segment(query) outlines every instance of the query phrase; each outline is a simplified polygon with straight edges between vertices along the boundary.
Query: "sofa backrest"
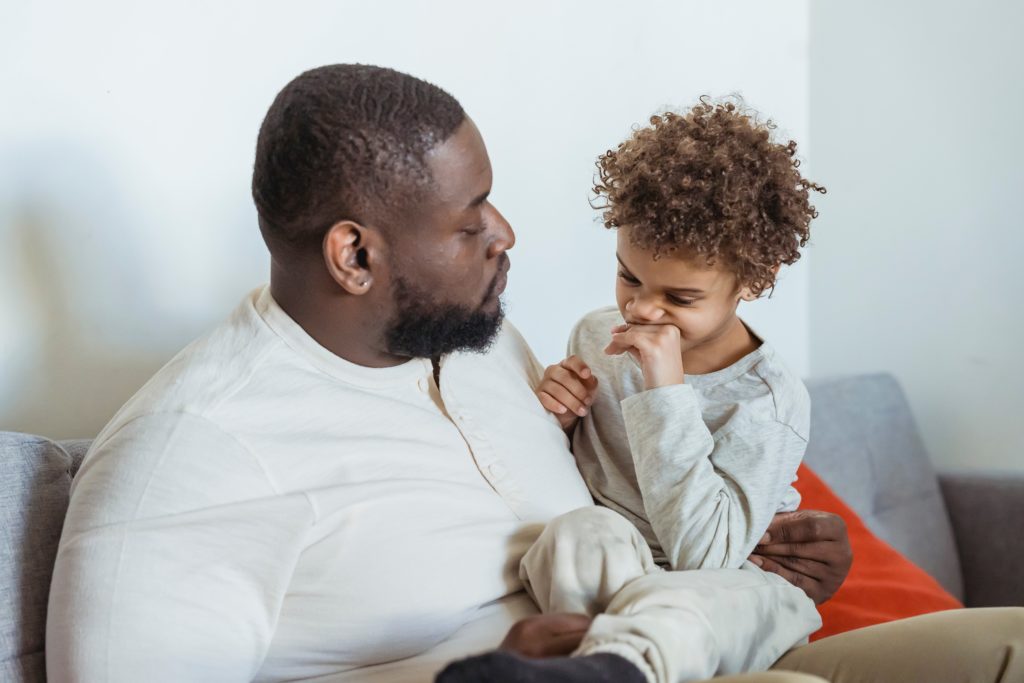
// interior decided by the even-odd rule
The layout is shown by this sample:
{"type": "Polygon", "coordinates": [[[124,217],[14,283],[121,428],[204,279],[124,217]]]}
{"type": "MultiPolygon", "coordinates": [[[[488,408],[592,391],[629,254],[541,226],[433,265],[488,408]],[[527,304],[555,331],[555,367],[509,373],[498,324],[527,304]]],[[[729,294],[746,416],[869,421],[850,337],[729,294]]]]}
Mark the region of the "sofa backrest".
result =
{"type": "Polygon", "coordinates": [[[44,637],[48,594],[53,565],[67,507],[72,474],[80,462],[89,441],[69,442],[66,447],[41,437],[0,431],[0,681],[25,682],[45,681],[44,637]]]}
{"type": "Polygon", "coordinates": [[[928,456],[901,387],[891,375],[877,374],[814,380],[807,382],[812,402],[811,435],[805,462],[846,502],[860,515],[869,528],[940,582],[954,596],[963,600],[963,582],[952,529],[934,468],[928,456]]]}

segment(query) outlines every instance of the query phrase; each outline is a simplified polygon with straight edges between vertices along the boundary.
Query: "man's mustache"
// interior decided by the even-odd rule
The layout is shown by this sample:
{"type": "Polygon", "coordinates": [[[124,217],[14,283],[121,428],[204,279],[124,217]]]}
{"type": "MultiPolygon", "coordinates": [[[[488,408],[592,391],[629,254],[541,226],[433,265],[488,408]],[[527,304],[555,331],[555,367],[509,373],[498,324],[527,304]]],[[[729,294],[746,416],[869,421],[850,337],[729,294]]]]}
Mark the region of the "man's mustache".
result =
{"type": "Polygon", "coordinates": [[[507,253],[502,253],[499,259],[498,269],[488,288],[483,301],[489,300],[492,296],[496,288],[501,275],[507,273],[510,267],[509,257],[508,257],[507,253]]]}

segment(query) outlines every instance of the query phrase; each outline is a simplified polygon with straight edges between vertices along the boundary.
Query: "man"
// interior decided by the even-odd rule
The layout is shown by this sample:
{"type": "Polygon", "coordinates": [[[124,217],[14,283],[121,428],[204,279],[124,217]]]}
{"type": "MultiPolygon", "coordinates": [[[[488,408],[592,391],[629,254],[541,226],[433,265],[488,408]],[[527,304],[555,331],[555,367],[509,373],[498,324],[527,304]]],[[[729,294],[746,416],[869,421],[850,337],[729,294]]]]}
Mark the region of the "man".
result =
{"type": "MultiPolygon", "coordinates": [[[[451,96],[426,82],[378,67],[338,65],[303,73],[278,95],[261,128],[252,183],[261,229],[272,257],[271,284],[252,293],[223,325],[185,349],[130,400],[98,436],[75,481],[52,583],[47,636],[47,664],[50,681],[424,681],[453,661],[443,680],[642,681],[647,674],[629,658],[608,652],[567,658],[592,626],[579,615],[539,616],[520,588],[518,562],[546,521],[591,502],[558,426],[533,396],[541,370],[515,328],[502,324],[501,301],[514,234],[488,198],[492,173],[480,133],[451,96]]],[[[969,661],[989,681],[1006,662],[1011,632],[1024,622],[1019,612],[966,612],[933,623],[831,638],[790,652],[781,664],[845,681],[878,679],[897,669],[915,680],[945,681],[954,661],[969,661]],[[948,630],[986,633],[986,643],[945,635],[948,630]],[[903,652],[928,646],[926,658],[903,652]]],[[[653,666],[686,658],[715,672],[741,660],[763,658],[784,639],[773,608],[797,605],[792,588],[737,572],[709,582],[685,576],[680,591],[643,592],[613,616],[649,615],[643,596],[657,594],[670,602],[705,584],[691,607],[655,603],[654,612],[672,611],[699,641],[677,653],[658,650],[662,631],[637,633],[653,666]]],[[[834,591],[849,565],[848,546],[835,517],[807,514],[777,521],[770,531],[788,543],[761,561],[821,601],[834,591]]],[[[772,680],[807,680],[802,675],[777,675],[772,680]]]]}

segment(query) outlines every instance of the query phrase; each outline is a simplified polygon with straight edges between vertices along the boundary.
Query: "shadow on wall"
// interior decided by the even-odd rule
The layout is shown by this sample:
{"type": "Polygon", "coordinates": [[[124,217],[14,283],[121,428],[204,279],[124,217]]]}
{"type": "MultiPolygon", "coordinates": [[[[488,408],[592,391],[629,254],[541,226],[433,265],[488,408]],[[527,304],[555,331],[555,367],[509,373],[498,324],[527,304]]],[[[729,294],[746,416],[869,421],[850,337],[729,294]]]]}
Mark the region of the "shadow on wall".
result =
{"type": "Polygon", "coordinates": [[[0,148],[0,333],[0,430],[31,432],[54,438],[94,437],[120,406],[183,346],[221,321],[246,293],[265,280],[270,259],[255,227],[255,214],[245,186],[243,195],[235,196],[233,184],[214,201],[194,208],[189,187],[161,169],[138,167],[140,161],[96,141],[19,143],[14,149],[0,148]]]}
{"type": "Polygon", "coordinates": [[[148,286],[131,266],[140,246],[132,239],[129,215],[110,181],[87,157],[51,147],[30,154],[6,154],[8,183],[0,212],[0,235],[4,244],[0,262],[0,428],[59,438],[92,437],[148,378],[173,355],[174,350],[156,352],[129,339],[116,343],[131,323],[137,325],[148,286]],[[113,248],[120,252],[115,260],[126,264],[125,268],[102,267],[96,252],[113,248]],[[110,308],[113,300],[126,327],[112,329],[99,311],[110,308]]]}
{"type": "MultiPolygon", "coordinates": [[[[38,217],[24,214],[13,226],[12,246],[23,276],[13,290],[32,306],[33,328],[24,330],[34,341],[33,347],[19,354],[19,362],[13,373],[17,386],[6,386],[0,409],[0,428],[33,433],[55,438],[92,437],[116,411],[169,357],[127,352],[99,346],[85,321],[72,309],[70,293],[75,285],[67,280],[45,238],[38,217]]],[[[10,329],[3,334],[17,333],[10,329]]]]}

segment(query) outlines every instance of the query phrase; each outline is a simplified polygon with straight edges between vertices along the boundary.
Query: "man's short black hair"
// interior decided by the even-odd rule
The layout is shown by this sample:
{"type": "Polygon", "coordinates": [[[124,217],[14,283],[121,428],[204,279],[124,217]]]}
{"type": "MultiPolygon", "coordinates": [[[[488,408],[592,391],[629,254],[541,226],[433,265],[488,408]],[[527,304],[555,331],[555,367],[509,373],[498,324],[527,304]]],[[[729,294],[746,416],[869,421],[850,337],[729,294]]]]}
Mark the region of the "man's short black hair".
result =
{"type": "Polygon", "coordinates": [[[329,226],[341,220],[353,220],[364,224],[391,219],[409,205],[432,180],[425,163],[425,153],[451,136],[466,117],[459,101],[437,86],[398,71],[370,65],[340,64],[312,69],[295,78],[278,93],[263,122],[258,137],[252,185],[261,231],[271,251],[280,246],[296,249],[318,248],[329,226]]]}

